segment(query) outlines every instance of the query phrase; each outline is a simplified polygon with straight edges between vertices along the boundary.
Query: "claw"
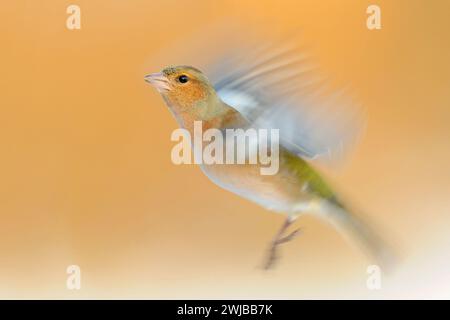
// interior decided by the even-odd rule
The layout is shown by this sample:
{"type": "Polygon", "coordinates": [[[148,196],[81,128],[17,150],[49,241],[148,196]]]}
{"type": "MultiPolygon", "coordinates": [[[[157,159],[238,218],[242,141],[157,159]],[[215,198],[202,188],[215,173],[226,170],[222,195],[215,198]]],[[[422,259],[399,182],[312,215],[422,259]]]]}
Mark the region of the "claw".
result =
{"type": "Polygon", "coordinates": [[[273,243],[270,249],[270,251],[265,264],[263,268],[265,269],[263,270],[268,270],[272,268],[275,264],[276,260],[278,260],[278,257],[276,248],[277,244],[273,243]]]}

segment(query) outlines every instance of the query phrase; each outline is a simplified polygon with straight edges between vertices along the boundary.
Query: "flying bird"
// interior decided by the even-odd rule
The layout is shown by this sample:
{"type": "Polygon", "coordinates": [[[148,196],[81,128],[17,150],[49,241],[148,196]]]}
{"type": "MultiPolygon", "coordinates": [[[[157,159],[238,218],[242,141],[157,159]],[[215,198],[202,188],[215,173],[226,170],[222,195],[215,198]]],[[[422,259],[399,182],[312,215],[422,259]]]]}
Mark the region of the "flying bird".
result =
{"type": "Polygon", "coordinates": [[[223,132],[228,129],[262,128],[279,130],[279,171],[273,175],[262,175],[260,171],[261,164],[200,164],[202,171],[208,178],[221,187],[272,211],[286,215],[285,221],[271,242],[264,265],[266,269],[273,267],[276,260],[279,246],[294,239],[299,233],[299,229],[288,233],[288,229],[301,214],[307,213],[324,219],[346,234],[350,235],[366,248],[378,261],[385,260],[387,250],[378,234],[359,216],[354,214],[317,171],[311,162],[316,159],[323,160],[338,159],[354,144],[365,123],[364,118],[343,91],[330,91],[324,84],[323,79],[314,77],[315,67],[309,64],[307,57],[295,48],[277,48],[272,45],[249,48],[250,54],[244,54],[238,50],[227,53],[209,65],[207,75],[195,67],[182,65],[165,67],[162,71],[145,76],[145,80],[157,89],[180,126],[188,130],[193,138],[194,122],[201,121],[203,129],[215,128],[223,132]]]}

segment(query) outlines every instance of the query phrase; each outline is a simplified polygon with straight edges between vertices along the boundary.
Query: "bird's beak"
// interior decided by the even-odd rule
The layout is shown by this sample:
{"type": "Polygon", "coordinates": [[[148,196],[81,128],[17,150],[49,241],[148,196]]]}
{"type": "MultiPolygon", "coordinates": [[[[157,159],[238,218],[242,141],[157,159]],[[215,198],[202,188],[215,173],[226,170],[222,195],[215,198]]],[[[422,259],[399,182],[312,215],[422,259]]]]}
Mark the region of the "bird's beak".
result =
{"type": "Polygon", "coordinates": [[[149,83],[156,88],[159,92],[163,91],[167,91],[170,90],[169,82],[165,75],[163,73],[159,72],[160,73],[154,73],[147,75],[144,77],[145,81],[149,83]]]}

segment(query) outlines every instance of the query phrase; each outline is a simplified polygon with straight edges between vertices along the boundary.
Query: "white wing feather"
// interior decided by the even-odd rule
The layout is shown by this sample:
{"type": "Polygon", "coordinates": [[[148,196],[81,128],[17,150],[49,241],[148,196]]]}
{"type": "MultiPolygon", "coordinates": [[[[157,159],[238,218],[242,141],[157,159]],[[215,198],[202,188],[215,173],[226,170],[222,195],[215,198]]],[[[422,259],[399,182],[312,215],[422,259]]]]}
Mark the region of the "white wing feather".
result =
{"type": "Polygon", "coordinates": [[[251,122],[254,127],[280,130],[281,143],[287,148],[303,157],[310,159],[321,157],[328,161],[341,158],[355,143],[365,124],[362,110],[345,95],[343,90],[332,92],[325,86],[324,79],[317,76],[318,71],[308,60],[306,55],[295,47],[278,49],[266,48],[262,49],[254,46],[248,47],[235,48],[225,54],[207,68],[206,73],[214,85],[218,94],[224,102],[236,109],[251,122]]]}

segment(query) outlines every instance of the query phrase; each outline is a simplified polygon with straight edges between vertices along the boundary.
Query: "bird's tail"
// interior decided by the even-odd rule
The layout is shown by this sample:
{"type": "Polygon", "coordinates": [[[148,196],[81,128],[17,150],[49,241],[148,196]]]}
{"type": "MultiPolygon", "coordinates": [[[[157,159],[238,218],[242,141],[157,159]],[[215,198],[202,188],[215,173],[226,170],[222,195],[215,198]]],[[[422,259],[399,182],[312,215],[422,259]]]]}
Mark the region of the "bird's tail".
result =
{"type": "Polygon", "coordinates": [[[343,236],[349,238],[358,245],[372,257],[378,265],[388,272],[392,270],[397,261],[398,255],[394,251],[393,247],[387,243],[383,237],[375,231],[372,224],[362,217],[354,214],[344,206],[337,202],[332,202],[326,201],[321,207],[320,214],[326,221],[331,223],[335,228],[342,232],[343,236]]]}

